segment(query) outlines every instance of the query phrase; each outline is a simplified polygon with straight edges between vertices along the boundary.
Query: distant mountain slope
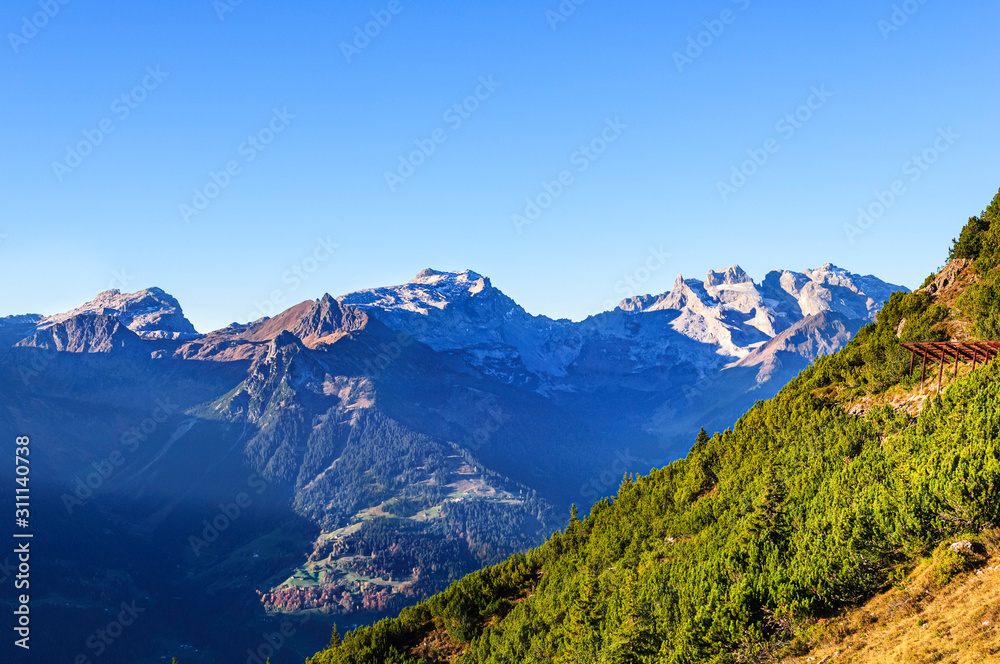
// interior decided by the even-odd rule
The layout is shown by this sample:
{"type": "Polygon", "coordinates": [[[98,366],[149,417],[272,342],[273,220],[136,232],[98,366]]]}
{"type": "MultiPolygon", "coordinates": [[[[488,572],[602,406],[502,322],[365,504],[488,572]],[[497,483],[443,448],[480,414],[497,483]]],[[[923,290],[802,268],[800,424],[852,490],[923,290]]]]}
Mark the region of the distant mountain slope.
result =
{"type": "Polygon", "coordinates": [[[790,368],[798,372],[802,367],[802,358],[813,359],[836,352],[850,341],[863,324],[863,320],[847,318],[841,314],[829,310],[816,314],[811,314],[779,333],[763,345],[758,347],[732,366],[739,367],[760,367],[759,376],[773,376],[784,367],[783,362],[792,364],[790,368]]]}
{"type": "Polygon", "coordinates": [[[771,271],[759,286],[736,264],[721,272],[710,271],[703,282],[678,278],[673,289],[663,295],[631,298],[622,303],[621,308],[630,311],[675,310],[681,312],[674,328],[690,337],[718,345],[725,354],[741,358],[764,339],[771,339],[806,317],[830,311],[841,315],[846,319],[870,322],[890,295],[905,288],[886,283],[874,277],[856,275],[827,263],[820,268],[799,273],[787,271],[771,271]]]}
{"type": "MultiPolygon", "coordinates": [[[[882,304],[894,291],[907,290],[870,276],[858,276],[828,263],[817,270],[770,272],[759,286],[738,265],[719,272],[709,271],[704,282],[679,276],[671,292],[625,299],[615,311],[603,313],[579,323],[531,315],[492,285],[489,279],[470,271],[454,273],[425,270],[405,285],[356,292],[337,298],[340,302],[369,311],[393,329],[402,330],[439,351],[455,352],[502,380],[541,389],[557,387],[578,362],[587,362],[586,349],[596,346],[628,348],[615,357],[633,365],[656,364],[664,354],[659,350],[674,343],[682,350],[683,361],[702,369],[720,369],[726,357],[736,361],[807,317],[829,311],[860,324],[871,322],[882,304]],[[656,312],[672,312],[670,319],[645,315],[656,312]],[[637,315],[623,320],[621,311],[637,315]],[[698,343],[685,345],[679,336],[698,343]],[[653,345],[643,342],[652,335],[653,345]],[[642,328],[652,326],[652,334],[642,328]]],[[[801,355],[807,362],[822,352],[839,349],[845,340],[835,329],[830,338],[840,340],[813,348],[802,347],[801,355]]],[[[825,331],[814,324],[816,335],[825,331]]]]}

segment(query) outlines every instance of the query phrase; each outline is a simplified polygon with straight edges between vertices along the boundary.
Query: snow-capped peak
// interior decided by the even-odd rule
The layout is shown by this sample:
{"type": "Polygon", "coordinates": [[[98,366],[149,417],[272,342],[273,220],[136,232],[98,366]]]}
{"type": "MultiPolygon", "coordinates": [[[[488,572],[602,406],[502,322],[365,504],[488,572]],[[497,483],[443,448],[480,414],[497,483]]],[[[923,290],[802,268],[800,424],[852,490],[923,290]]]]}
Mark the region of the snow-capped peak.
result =
{"type": "Polygon", "coordinates": [[[451,272],[424,270],[406,284],[354,292],[337,298],[341,303],[365,310],[393,329],[401,331],[439,351],[459,353],[473,364],[509,382],[558,380],[576,367],[612,360],[620,365],[655,366],[663,354],[676,353],[675,360],[702,368],[745,356],[806,318],[826,311],[841,315],[844,320],[868,322],[897,287],[872,277],[861,277],[829,264],[804,272],[772,271],[758,284],[738,265],[707,273],[705,280],[677,278],[669,293],[636,297],[623,301],[617,309],[579,323],[533,316],[489,283],[489,279],[473,271],[451,272]]]}
{"type": "Polygon", "coordinates": [[[681,312],[672,324],[675,329],[690,338],[716,344],[722,353],[738,357],[746,355],[761,338],[771,338],[806,317],[828,311],[844,315],[848,319],[871,321],[884,301],[895,291],[904,289],[870,276],[860,276],[828,263],[816,269],[801,272],[771,271],[759,285],[737,264],[720,271],[709,271],[704,282],[678,277],[671,291],[657,296],[651,295],[632,298],[622,302],[619,309],[634,313],[670,310],[681,312]]]}
{"type": "Polygon", "coordinates": [[[377,308],[385,311],[400,310],[423,314],[427,314],[433,309],[442,309],[467,298],[476,296],[488,291],[495,291],[488,278],[470,270],[458,272],[446,272],[429,269],[425,269],[404,285],[367,289],[344,295],[337,298],[340,303],[360,308],[377,308]]]}
{"type": "Polygon", "coordinates": [[[486,280],[479,274],[471,270],[467,270],[460,272],[445,272],[434,270],[429,268],[423,270],[407,283],[412,284],[419,284],[431,286],[463,286],[467,284],[478,284],[486,280]]]}
{"type": "Polygon", "coordinates": [[[148,339],[167,339],[184,340],[196,338],[200,336],[193,326],[184,315],[179,303],[175,298],[159,288],[153,287],[129,294],[116,289],[104,291],[91,301],[73,310],[44,318],[39,323],[39,328],[43,329],[78,316],[112,316],[141,337],[148,339]]]}

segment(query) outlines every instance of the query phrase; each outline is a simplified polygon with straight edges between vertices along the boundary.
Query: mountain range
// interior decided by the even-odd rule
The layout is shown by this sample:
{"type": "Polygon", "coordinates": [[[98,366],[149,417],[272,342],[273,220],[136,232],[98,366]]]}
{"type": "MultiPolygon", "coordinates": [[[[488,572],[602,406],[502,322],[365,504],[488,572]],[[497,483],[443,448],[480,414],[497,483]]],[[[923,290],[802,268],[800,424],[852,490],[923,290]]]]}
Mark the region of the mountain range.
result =
{"type": "MultiPolygon", "coordinates": [[[[614,492],[625,473],[645,472],[684,454],[700,428],[725,430],[755,401],[770,397],[810,362],[843,347],[899,287],[826,264],[817,270],[771,272],[758,284],[736,265],[702,280],[678,278],[670,292],[626,299],[616,309],[576,322],[531,315],[479,273],[425,270],[405,284],[307,300],[275,316],[202,334],[189,322],[176,299],[157,287],[129,294],[110,289],[75,310],[51,316],[21,315],[0,319],[0,425],[39,440],[34,472],[39,512],[53,530],[38,545],[53,547],[53,568],[65,571],[62,583],[39,581],[40,612],[67,625],[68,643],[83,646],[111,603],[133,600],[149,608],[149,630],[176,647],[198,642],[198,657],[237,656],[225,649],[288,615],[303,621],[294,638],[315,651],[331,620],[361,622],[394,613],[465,574],[544,541],[574,502],[585,508],[614,492]],[[156,611],[173,602],[188,610],[156,611]],[[103,533],[100,547],[88,543],[95,533],[103,533]]],[[[141,661],[144,630],[136,628],[115,649],[120,661],[141,661]]],[[[50,643],[53,658],[77,654],[50,643]]]]}
{"type": "MultiPolygon", "coordinates": [[[[679,279],[671,294],[636,299],[622,307],[646,317],[661,309],[671,313],[673,329],[710,342],[730,362],[719,372],[731,387],[758,380],[757,395],[782,382],[778,394],[756,402],[726,429],[698,433],[683,459],[624,478],[615,493],[594,503],[586,513],[573,510],[563,528],[537,547],[469,575],[393,618],[353,630],[307,660],[307,664],[561,663],[574,664],[761,664],[997,661],[1000,645],[996,575],[1000,568],[1000,362],[979,352],[1000,340],[1000,196],[979,215],[969,218],[947,253],[947,263],[912,293],[895,292],[884,304],[858,297],[880,286],[827,267],[800,275],[773,273],[757,286],[734,268],[693,283],[679,279]],[[790,363],[812,355],[821,355],[790,381],[778,380],[790,363]],[[855,322],[877,309],[875,320],[853,333],[855,322]]],[[[707,420],[705,400],[716,399],[717,382],[691,405],[707,420]]]]}

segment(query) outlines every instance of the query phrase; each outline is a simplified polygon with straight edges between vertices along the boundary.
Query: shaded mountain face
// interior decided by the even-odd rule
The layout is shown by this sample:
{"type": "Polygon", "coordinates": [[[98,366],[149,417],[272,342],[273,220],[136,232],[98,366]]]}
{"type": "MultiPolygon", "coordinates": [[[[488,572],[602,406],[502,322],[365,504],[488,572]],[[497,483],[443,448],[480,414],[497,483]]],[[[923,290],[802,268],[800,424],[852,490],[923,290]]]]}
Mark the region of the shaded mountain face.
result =
{"type": "MultiPolygon", "coordinates": [[[[138,597],[150,604],[149,630],[170,643],[197,643],[204,657],[236,661],[232,643],[246,643],[272,627],[275,613],[301,620],[295,636],[305,653],[327,642],[329,621],[343,625],[384,616],[445,587],[449,581],[543,541],[573,502],[584,508],[615,490],[625,473],[642,472],[684,454],[699,427],[723,429],[756,400],[772,395],[808,359],[841,347],[878,307],[890,285],[827,266],[816,271],[771,273],[759,286],[737,267],[709,274],[705,281],[679,279],[671,293],[628,300],[617,309],[577,323],[531,315],[479,274],[424,271],[408,284],[301,302],[276,316],[199,335],[174,298],[155,288],[128,295],[112,290],[66,315],[0,318],[0,392],[4,397],[0,425],[45,441],[35,465],[42,515],[73,546],[60,546],[59,568],[76,583],[43,585],[38,597],[70,597],[72,602],[43,604],[48,617],[68,626],[66,645],[48,644],[52,659],[71,659],[112,604],[138,597]],[[93,532],[105,533],[112,555],[94,556],[93,532]],[[117,595],[106,590],[108,575],[116,579],[117,595]]],[[[138,661],[144,651],[105,653],[101,661],[138,661]]],[[[302,660],[286,650],[271,661],[302,660]]]]}
{"type": "Polygon", "coordinates": [[[17,347],[37,348],[52,351],[79,353],[149,352],[149,348],[138,335],[125,326],[119,319],[113,316],[81,314],[62,319],[58,322],[50,322],[39,326],[33,334],[17,343],[17,347]]]}
{"type": "Polygon", "coordinates": [[[803,368],[803,361],[834,353],[845,345],[865,323],[867,319],[848,318],[841,314],[830,311],[826,311],[803,318],[736,362],[735,367],[760,367],[758,375],[772,377],[780,373],[795,375],[803,368]]]}
{"type": "Polygon", "coordinates": [[[0,317],[0,355],[4,354],[7,349],[35,330],[37,323],[41,320],[42,316],[35,314],[29,314],[27,315],[20,315],[0,317]]]}

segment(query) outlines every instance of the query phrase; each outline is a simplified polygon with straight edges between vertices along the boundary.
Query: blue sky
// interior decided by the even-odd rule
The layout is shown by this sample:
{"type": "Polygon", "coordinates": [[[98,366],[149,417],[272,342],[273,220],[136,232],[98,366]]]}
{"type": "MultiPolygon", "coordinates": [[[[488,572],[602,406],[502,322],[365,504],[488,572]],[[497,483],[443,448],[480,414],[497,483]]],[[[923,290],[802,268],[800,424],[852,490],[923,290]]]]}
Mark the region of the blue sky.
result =
{"type": "Polygon", "coordinates": [[[280,3],[274,0],[166,2],[11,0],[0,11],[0,149],[0,315],[68,310],[110,287],[132,290],[157,285],[178,297],[197,328],[206,331],[309,298],[406,281],[423,268],[478,271],[533,313],[577,319],[611,306],[625,295],[668,290],[677,274],[701,278],[707,270],[738,263],[759,281],[768,270],[814,268],[827,262],[915,288],[938,265],[966,217],[981,211],[1000,187],[998,89],[990,74],[1000,49],[993,34],[999,7],[989,0],[884,2],[801,3],[721,0],[680,7],[673,3],[582,2],[535,1],[425,2],[402,0],[280,3]],[[644,270],[653,252],[671,256],[656,270],[644,270]],[[859,206],[877,213],[858,227],[859,206]]]}

